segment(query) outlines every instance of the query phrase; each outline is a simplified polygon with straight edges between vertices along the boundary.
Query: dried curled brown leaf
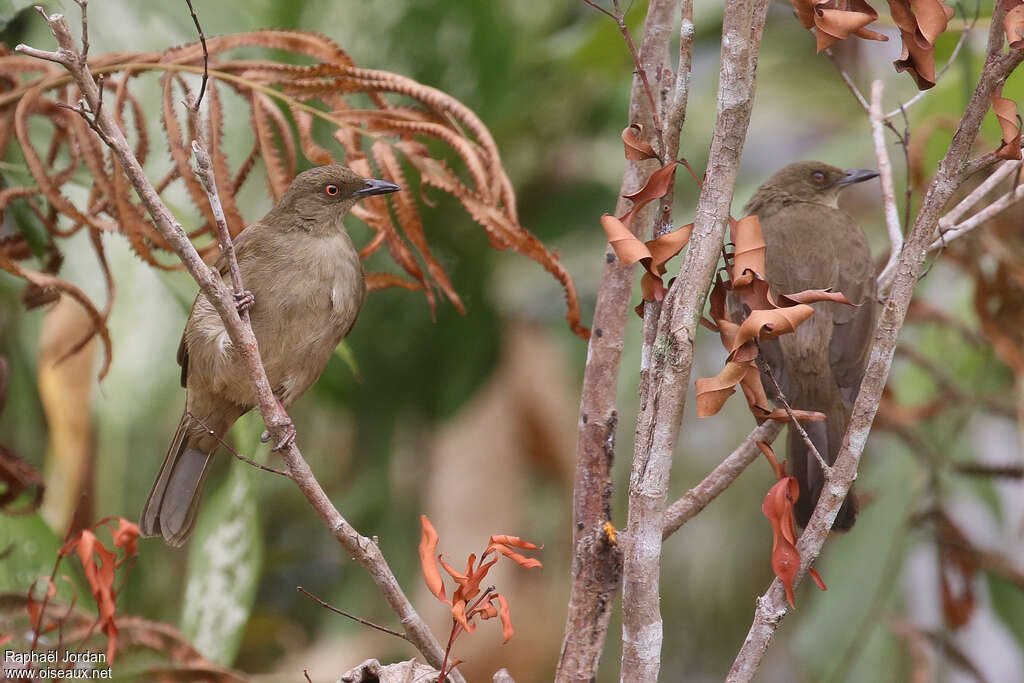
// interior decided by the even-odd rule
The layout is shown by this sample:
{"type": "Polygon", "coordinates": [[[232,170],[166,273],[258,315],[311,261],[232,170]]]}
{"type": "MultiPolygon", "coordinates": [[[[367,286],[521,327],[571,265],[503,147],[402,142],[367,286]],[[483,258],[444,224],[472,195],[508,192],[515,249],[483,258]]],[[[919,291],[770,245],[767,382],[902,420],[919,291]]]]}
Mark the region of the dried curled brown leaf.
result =
{"type": "Polygon", "coordinates": [[[624,151],[626,159],[631,160],[638,160],[657,159],[658,157],[651,144],[643,139],[643,125],[634,123],[622,130],[621,136],[624,144],[624,151]]]}
{"type": "Polygon", "coordinates": [[[1007,10],[1003,23],[1006,35],[1010,48],[1015,49],[1024,49],[1024,0],[1002,0],[1004,6],[1007,10]]]}
{"type": "Polygon", "coordinates": [[[818,53],[836,42],[847,38],[851,35],[871,40],[882,41],[888,40],[886,36],[870,30],[865,27],[878,19],[878,13],[864,0],[792,0],[800,22],[807,29],[815,28],[818,53]]]}
{"type": "Polygon", "coordinates": [[[953,8],[942,4],[941,0],[888,0],[893,19],[900,31],[902,40],[902,52],[900,58],[893,63],[898,72],[908,71],[921,91],[935,86],[934,44],[936,40],[946,28],[949,20],[956,12],[953,8]]]}
{"type": "Polygon", "coordinates": [[[991,97],[991,106],[998,120],[1002,134],[1002,142],[996,153],[997,157],[1008,160],[1018,160],[1022,158],[1021,148],[1022,126],[1021,118],[1017,113],[1017,104],[1012,100],[1002,97],[1002,87],[998,87],[991,97]]]}

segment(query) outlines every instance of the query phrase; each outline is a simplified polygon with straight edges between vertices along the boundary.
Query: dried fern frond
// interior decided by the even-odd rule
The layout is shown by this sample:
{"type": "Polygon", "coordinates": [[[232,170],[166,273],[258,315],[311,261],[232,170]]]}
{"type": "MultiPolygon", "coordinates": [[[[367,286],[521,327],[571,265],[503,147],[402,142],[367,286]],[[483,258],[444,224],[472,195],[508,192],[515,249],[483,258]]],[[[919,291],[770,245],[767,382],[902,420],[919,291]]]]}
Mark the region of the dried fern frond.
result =
{"type": "MultiPolygon", "coordinates": [[[[567,319],[574,333],[586,338],[573,281],[553,253],[519,223],[513,190],[490,132],[470,109],[448,94],[392,72],[358,68],[341,48],[323,36],[302,32],[265,30],[208,39],[209,73],[204,124],[230,230],[236,236],[254,216],[243,216],[235,198],[258,161],[263,161],[270,195],[279,199],[298,170],[300,154],[314,165],[339,159],[365,176],[379,176],[407,187],[410,172],[421,184],[451,194],[485,230],[494,248],[515,250],[538,262],[562,284],[568,304],[567,319]],[[223,88],[234,92],[248,109],[256,143],[239,165],[232,169],[225,148],[223,88]],[[255,47],[283,50],[307,65],[230,58],[233,51],[255,47]],[[331,132],[330,141],[316,139],[316,128],[331,132]]],[[[61,67],[29,58],[0,53],[0,152],[6,158],[15,140],[36,185],[11,186],[0,191],[0,212],[16,201],[46,200],[48,212],[31,205],[52,239],[87,229],[108,285],[108,299],[102,311],[74,286],[49,273],[33,271],[16,263],[31,255],[20,235],[0,237],[0,267],[47,291],[67,293],[87,309],[108,351],[101,378],[109,365],[110,349],[106,322],[115,295],[100,236],[104,231],[124,234],[135,254],[149,265],[166,270],[181,267],[169,254],[168,247],[136,200],[124,174],[94,133],[76,114],[56,105],[78,103],[80,94],[61,67]],[[69,189],[86,174],[91,182],[87,206],[81,207],[69,198],[69,189]],[[53,133],[41,136],[37,119],[47,122],[53,133]]],[[[203,72],[203,49],[196,43],[159,52],[106,54],[89,60],[92,73],[104,80],[105,99],[143,161],[157,153],[146,122],[156,114],[145,110],[134,90],[141,76],[154,73],[160,80],[162,95],[159,116],[172,167],[157,186],[161,193],[182,184],[203,222],[190,236],[207,259],[217,251],[213,219],[203,191],[191,170],[189,144],[193,137],[180,103],[189,92],[186,76],[203,72]]],[[[377,232],[359,253],[365,258],[385,245],[394,261],[412,280],[382,273],[371,276],[372,289],[391,287],[422,290],[433,309],[437,290],[462,312],[463,305],[441,263],[432,254],[412,192],[369,198],[353,213],[377,232]]]]}

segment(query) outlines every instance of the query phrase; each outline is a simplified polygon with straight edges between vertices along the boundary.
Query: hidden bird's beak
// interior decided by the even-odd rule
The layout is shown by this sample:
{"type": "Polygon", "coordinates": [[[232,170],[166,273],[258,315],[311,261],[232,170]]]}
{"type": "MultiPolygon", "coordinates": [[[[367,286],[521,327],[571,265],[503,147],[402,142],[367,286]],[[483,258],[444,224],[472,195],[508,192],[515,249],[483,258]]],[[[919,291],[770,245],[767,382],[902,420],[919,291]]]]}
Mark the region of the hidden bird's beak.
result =
{"type": "Polygon", "coordinates": [[[387,181],[375,179],[367,179],[364,186],[355,192],[353,196],[359,199],[374,195],[387,194],[401,190],[401,187],[393,183],[387,181]]]}
{"type": "Polygon", "coordinates": [[[855,170],[847,170],[844,176],[837,183],[838,186],[842,187],[872,179],[880,175],[877,171],[866,169],[859,169],[855,170]]]}

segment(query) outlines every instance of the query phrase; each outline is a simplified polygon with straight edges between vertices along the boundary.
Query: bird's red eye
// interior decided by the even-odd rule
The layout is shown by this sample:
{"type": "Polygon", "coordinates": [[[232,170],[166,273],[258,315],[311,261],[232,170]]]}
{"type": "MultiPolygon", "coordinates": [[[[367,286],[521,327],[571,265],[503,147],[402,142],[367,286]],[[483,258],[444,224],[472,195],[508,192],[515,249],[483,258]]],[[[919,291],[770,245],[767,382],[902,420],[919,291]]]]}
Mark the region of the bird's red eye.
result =
{"type": "Polygon", "coordinates": [[[815,182],[820,183],[825,180],[825,175],[822,171],[817,171],[812,174],[812,178],[813,178],[815,182]]]}
{"type": "Polygon", "coordinates": [[[335,197],[340,193],[340,189],[337,185],[333,184],[329,184],[325,186],[324,190],[327,195],[331,197],[335,197]]]}

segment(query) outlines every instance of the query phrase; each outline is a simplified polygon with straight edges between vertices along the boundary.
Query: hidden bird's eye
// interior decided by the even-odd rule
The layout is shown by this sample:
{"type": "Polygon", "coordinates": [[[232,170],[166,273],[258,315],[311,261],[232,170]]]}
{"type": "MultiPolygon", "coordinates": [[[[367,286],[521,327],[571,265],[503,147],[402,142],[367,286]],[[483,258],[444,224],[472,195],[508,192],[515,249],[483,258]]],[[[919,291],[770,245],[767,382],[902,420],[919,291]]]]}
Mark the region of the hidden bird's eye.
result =
{"type": "Polygon", "coordinates": [[[815,171],[812,175],[813,180],[817,183],[822,183],[825,179],[825,174],[820,171],[815,171]]]}
{"type": "Polygon", "coordinates": [[[328,196],[333,197],[337,196],[340,192],[340,188],[334,184],[329,184],[325,186],[324,191],[328,196]]]}

